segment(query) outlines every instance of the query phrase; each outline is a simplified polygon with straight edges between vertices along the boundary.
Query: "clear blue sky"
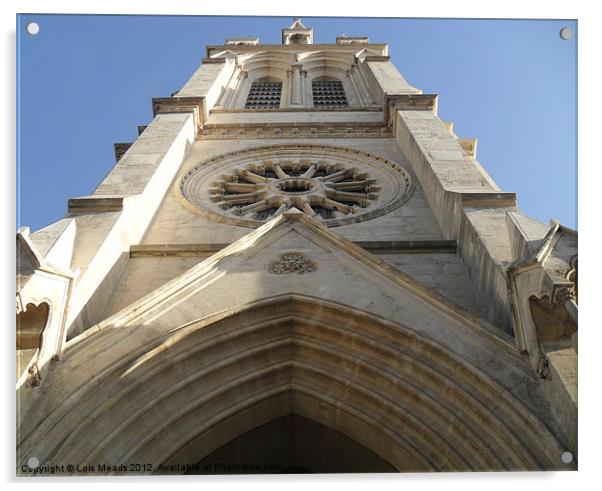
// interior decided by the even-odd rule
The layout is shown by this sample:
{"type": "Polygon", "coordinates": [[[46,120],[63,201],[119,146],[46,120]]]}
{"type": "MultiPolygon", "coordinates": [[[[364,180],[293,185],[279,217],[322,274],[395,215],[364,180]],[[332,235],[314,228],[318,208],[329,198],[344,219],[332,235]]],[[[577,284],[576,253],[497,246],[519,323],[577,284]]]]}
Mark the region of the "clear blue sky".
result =
{"type": "MultiPolygon", "coordinates": [[[[201,61],[207,44],[222,44],[226,37],[259,36],[262,43],[280,44],[281,28],[290,25],[292,18],[39,15],[22,15],[17,18],[18,72],[18,159],[17,224],[36,230],[65,216],[68,197],[90,194],[114,165],[113,142],[134,141],[138,125],[148,124],[152,117],[151,98],[167,96],[181,87],[201,61]],[[25,25],[33,19],[41,25],[38,36],[27,35],[25,25]]],[[[576,94],[577,26],[575,21],[539,20],[377,19],[303,17],[304,24],[313,27],[315,43],[333,43],[337,35],[368,35],[372,42],[388,42],[392,61],[412,85],[439,96],[439,117],[452,122],[458,137],[478,137],[478,159],[503,190],[517,192],[520,209],[545,223],[556,217],[564,224],[576,228],[576,152],[576,94]],[[567,25],[573,29],[574,39],[563,42],[558,31],[567,25]]]]}

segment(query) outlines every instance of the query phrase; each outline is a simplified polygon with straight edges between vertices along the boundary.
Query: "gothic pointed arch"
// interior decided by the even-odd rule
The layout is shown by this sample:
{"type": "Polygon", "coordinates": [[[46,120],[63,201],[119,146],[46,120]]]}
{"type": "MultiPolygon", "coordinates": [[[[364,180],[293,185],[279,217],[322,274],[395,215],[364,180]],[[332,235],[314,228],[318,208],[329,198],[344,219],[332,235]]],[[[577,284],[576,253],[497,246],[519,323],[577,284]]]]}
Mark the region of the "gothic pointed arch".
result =
{"type": "Polygon", "coordinates": [[[113,361],[84,369],[92,354],[126,337],[141,336],[144,325],[102,330],[75,343],[67,350],[63,366],[54,376],[65,381],[63,396],[52,403],[22,442],[22,455],[37,454],[47,462],[143,462],[152,464],[153,473],[168,469],[176,463],[195,462],[235,438],[278,417],[294,413],[335,429],[374,452],[399,470],[484,470],[553,468],[558,465],[555,459],[561,450],[549,427],[475,366],[469,364],[442,346],[417,334],[412,329],[344,305],[300,295],[280,295],[165,330],[165,335],[134,346],[113,361]],[[69,382],[63,377],[71,373],[69,382]]]}

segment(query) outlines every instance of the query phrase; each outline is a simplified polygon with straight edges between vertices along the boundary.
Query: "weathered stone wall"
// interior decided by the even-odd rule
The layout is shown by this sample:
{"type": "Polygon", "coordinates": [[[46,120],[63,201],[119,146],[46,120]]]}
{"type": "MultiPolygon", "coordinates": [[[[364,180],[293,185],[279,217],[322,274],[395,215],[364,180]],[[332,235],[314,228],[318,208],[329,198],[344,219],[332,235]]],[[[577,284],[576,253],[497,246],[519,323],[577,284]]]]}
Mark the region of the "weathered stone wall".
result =
{"type": "MultiPolygon", "coordinates": [[[[425,286],[472,312],[479,313],[481,308],[476,298],[475,291],[460,259],[453,253],[407,253],[403,254],[378,254],[378,258],[390,264],[400,271],[409,275],[425,286]]],[[[123,281],[117,282],[112,291],[112,298],[104,313],[105,316],[111,315],[184,272],[210,255],[182,256],[156,256],[136,257],[130,258],[123,281]]]]}
{"type": "Polygon", "coordinates": [[[79,270],[69,311],[68,324],[71,335],[76,334],[103,318],[103,309],[114,288],[114,283],[120,276],[119,270],[124,270],[123,257],[129,255],[129,245],[139,243],[146,232],[147,227],[189,148],[194,136],[193,115],[188,113],[159,114],[107,176],[91,196],[71,199],[69,203],[69,216],[75,221],[76,233],[71,268],[79,270]]]}
{"type": "Polygon", "coordinates": [[[488,320],[508,333],[513,333],[511,307],[503,265],[513,260],[505,213],[516,211],[514,193],[503,193],[475,159],[464,150],[456,136],[451,133],[432,111],[398,111],[396,129],[397,138],[426,192],[428,202],[446,238],[458,241],[458,251],[466,267],[481,304],[487,306],[486,316],[488,320]]]}
{"type": "Polygon", "coordinates": [[[442,235],[418,182],[394,139],[390,138],[371,139],[341,138],[342,139],[230,140],[198,141],[194,143],[174,182],[162,203],[144,239],[144,244],[179,243],[229,243],[248,233],[253,229],[215,222],[183,205],[177,184],[180,178],[196,165],[208,159],[224,153],[260,146],[288,143],[297,144],[308,143],[316,145],[322,144],[359,149],[391,160],[397,163],[410,173],[417,187],[412,198],[398,209],[381,217],[360,223],[336,227],[336,232],[351,240],[414,240],[441,239],[442,235]]]}
{"type": "Polygon", "coordinates": [[[126,307],[135,301],[186,271],[207,257],[171,257],[151,257],[131,258],[121,281],[115,283],[111,289],[112,297],[103,314],[103,319],[126,307]]]}
{"type": "Polygon", "coordinates": [[[421,253],[415,254],[407,253],[405,254],[380,254],[379,258],[394,266],[400,271],[411,276],[422,284],[477,315],[482,314],[482,309],[465,267],[459,257],[453,253],[421,253]]]}

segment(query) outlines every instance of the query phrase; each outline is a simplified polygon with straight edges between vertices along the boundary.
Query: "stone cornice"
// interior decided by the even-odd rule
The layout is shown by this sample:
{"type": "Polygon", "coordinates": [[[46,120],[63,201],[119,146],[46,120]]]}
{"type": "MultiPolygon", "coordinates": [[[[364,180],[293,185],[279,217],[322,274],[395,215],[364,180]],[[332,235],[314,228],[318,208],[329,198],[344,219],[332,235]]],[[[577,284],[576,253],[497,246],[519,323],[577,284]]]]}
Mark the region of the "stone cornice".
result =
{"type": "MultiPolygon", "coordinates": [[[[420,241],[355,241],[354,244],[374,254],[420,253],[456,253],[456,241],[452,240],[422,240],[420,241]]],[[[143,257],[160,257],[165,256],[188,257],[199,257],[208,256],[216,253],[230,245],[227,243],[207,243],[205,244],[154,244],[132,245],[130,248],[130,257],[134,258],[143,257]]]]}
{"type": "Polygon", "coordinates": [[[363,43],[361,44],[317,44],[305,45],[291,44],[287,45],[277,44],[259,44],[251,46],[247,45],[210,45],[206,46],[206,58],[210,58],[212,52],[218,52],[226,50],[230,50],[237,54],[255,53],[265,51],[287,52],[296,53],[300,51],[314,52],[315,51],[335,51],[351,53],[355,53],[359,47],[364,48],[369,48],[376,51],[379,50],[385,54],[388,49],[388,44],[382,43],[363,43]]]}
{"type": "Polygon", "coordinates": [[[507,207],[512,207],[516,206],[516,194],[513,192],[455,192],[455,194],[459,195],[463,207],[484,207],[488,208],[507,207]]]}
{"type": "Polygon", "coordinates": [[[202,63],[205,64],[214,64],[225,63],[227,59],[226,57],[218,57],[212,58],[206,57],[202,59],[202,63]]]}
{"type": "Polygon", "coordinates": [[[68,213],[99,213],[119,211],[123,210],[124,200],[128,197],[126,196],[90,195],[92,196],[87,196],[71,198],[68,201],[68,213]]]}
{"type": "Polygon", "coordinates": [[[358,46],[370,45],[368,36],[336,36],[336,45],[344,45],[346,46],[351,45],[358,46]]]}
{"type": "Polygon", "coordinates": [[[161,98],[152,98],[153,116],[158,114],[181,113],[193,113],[196,131],[197,133],[204,126],[205,120],[205,97],[185,97],[173,96],[175,97],[161,98]]]}
{"type": "Polygon", "coordinates": [[[393,125],[395,124],[395,119],[394,115],[396,110],[416,110],[431,111],[437,114],[437,104],[438,94],[427,94],[409,93],[407,94],[386,94],[384,107],[385,111],[385,120],[388,124],[393,125]]]}
{"type": "Polygon", "coordinates": [[[363,58],[364,62],[374,62],[389,61],[391,60],[390,56],[386,55],[368,55],[363,58]]]}
{"type": "Polygon", "coordinates": [[[211,114],[232,113],[276,113],[299,112],[356,112],[360,113],[369,112],[382,112],[382,108],[380,107],[343,107],[329,108],[301,107],[288,107],[264,109],[248,109],[244,108],[234,109],[214,108],[210,110],[211,114]]]}
{"type": "Polygon", "coordinates": [[[284,123],[276,126],[272,123],[242,124],[233,124],[207,125],[199,132],[198,139],[242,139],[271,138],[364,138],[393,137],[392,127],[377,123],[311,123],[284,123]]]}

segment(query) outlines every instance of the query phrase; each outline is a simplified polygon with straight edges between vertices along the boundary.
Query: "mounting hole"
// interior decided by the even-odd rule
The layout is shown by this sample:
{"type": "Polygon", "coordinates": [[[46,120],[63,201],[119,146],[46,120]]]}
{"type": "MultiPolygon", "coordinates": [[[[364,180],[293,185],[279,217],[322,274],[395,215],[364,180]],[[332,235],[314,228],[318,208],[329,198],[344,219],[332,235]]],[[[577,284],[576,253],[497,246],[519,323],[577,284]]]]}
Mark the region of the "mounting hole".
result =
{"type": "Polygon", "coordinates": [[[36,457],[30,457],[27,461],[27,465],[29,468],[33,470],[38,468],[40,466],[40,462],[38,458],[36,457]]]}
{"type": "Polygon", "coordinates": [[[570,40],[573,36],[573,34],[572,29],[568,28],[569,27],[565,27],[560,30],[560,35],[561,39],[566,40],[570,40]]]}
{"type": "Polygon", "coordinates": [[[561,458],[562,462],[566,464],[570,464],[573,460],[573,455],[570,451],[566,451],[562,453],[561,458]]]}
{"type": "Polygon", "coordinates": [[[39,33],[40,27],[38,23],[34,22],[31,22],[27,24],[26,29],[28,33],[29,34],[33,36],[37,35],[39,33]]]}

